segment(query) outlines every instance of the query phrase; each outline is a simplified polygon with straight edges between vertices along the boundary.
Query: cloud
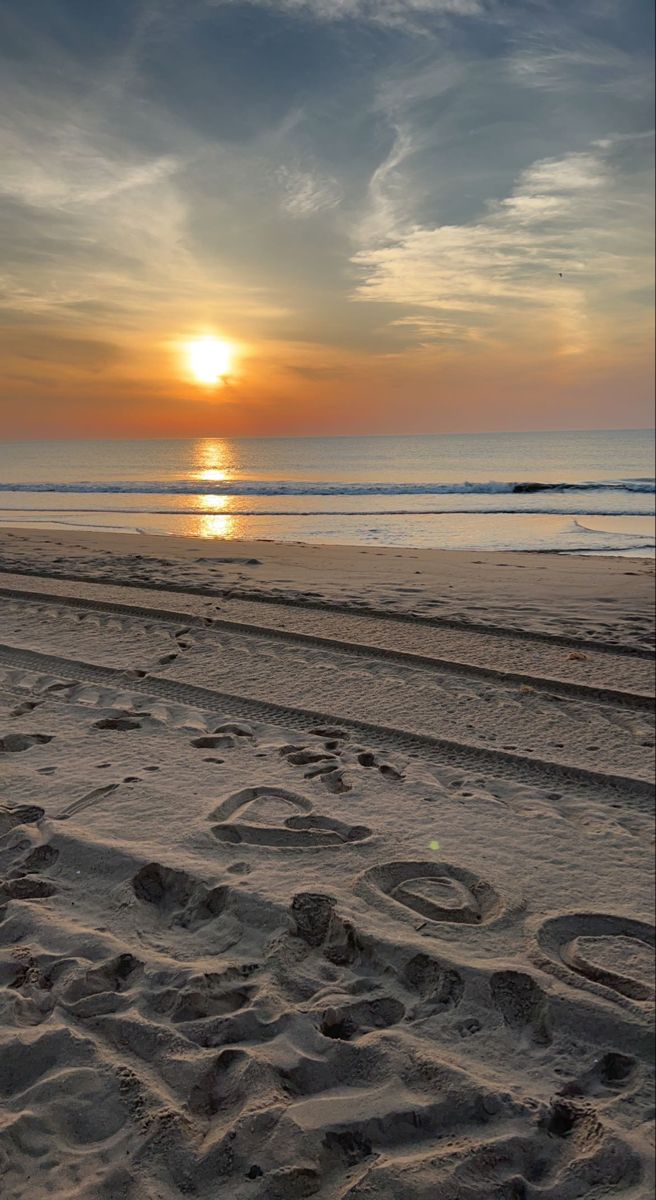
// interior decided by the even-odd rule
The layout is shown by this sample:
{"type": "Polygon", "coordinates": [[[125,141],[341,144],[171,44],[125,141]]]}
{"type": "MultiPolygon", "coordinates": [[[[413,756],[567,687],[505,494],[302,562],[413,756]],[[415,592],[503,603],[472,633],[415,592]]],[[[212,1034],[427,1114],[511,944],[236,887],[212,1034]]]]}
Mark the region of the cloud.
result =
{"type": "Polygon", "coordinates": [[[282,194],[282,208],[293,217],[305,218],[334,207],[339,203],[342,197],[342,191],[335,179],[298,168],[281,166],[275,170],[275,177],[282,194]]]}
{"type": "MultiPolygon", "coordinates": [[[[355,20],[383,25],[402,26],[412,29],[418,19],[445,16],[467,17],[481,15],[489,4],[489,0],[247,0],[252,4],[302,16],[310,16],[326,22],[336,22],[346,20],[355,20]]],[[[210,5],[218,7],[226,4],[243,3],[243,0],[209,0],[210,5]]]]}
{"type": "Polygon", "coordinates": [[[519,40],[507,61],[508,76],[526,88],[538,92],[575,95],[588,87],[593,87],[601,100],[605,94],[629,101],[649,98],[651,87],[651,70],[643,48],[633,47],[629,50],[604,40],[587,35],[579,30],[574,40],[568,27],[556,26],[542,29],[538,26],[532,34],[519,40]]]}
{"type": "Polygon", "coordinates": [[[346,371],[346,366],[325,366],[321,365],[313,366],[308,366],[300,364],[288,364],[286,369],[293,374],[313,382],[329,382],[343,377],[346,371]]]}
{"type": "MultiPolygon", "coordinates": [[[[63,366],[86,372],[98,372],[112,366],[125,356],[121,346],[109,341],[87,338],[76,338],[65,334],[60,336],[37,330],[31,330],[17,336],[16,331],[12,329],[8,348],[13,359],[59,367],[63,366]]],[[[3,333],[0,329],[0,340],[3,333]]]]}
{"type": "Polygon", "coordinates": [[[634,179],[626,173],[630,165],[613,141],[604,153],[602,147],[536,162],[523,172],[509,196],[490,204],[483,216],[470,222],[426,227],[411,225],[392,242],[360,249],[353,258],[362,275],[355,297],[361,300],[392,303],[418,310],[396,321],[406,328],[415,325],[419,339],[493,344],[550,339],[557,353],[574,353],[588,349],[596,327],[611,323],[613,336],[629,334],[633,322],[642,324],[629,295],[650,277],[644,250],[649,243],[649,206],[642,201],[646,180],[634,161],[634,179]],[[624,309],[611,318],[614,308],[624,309]]]}
{"type": "Polygon", "coordinates": [[[103,127],[104,123],[95,112],[93,103],[78,108],[52,98],[45,104],[43,97],[36,97],[20,82],[5,89],[3,98],[5,114],[0,131],[0,155],[3,165],[0,181],[0,194],[22,200],[33,206],[56,209],[93,206],[125,192],[131,192],[154,186],[172,176],[182,165],[173,154],[150,155],[139,153],[126,142],[103,127]]]}

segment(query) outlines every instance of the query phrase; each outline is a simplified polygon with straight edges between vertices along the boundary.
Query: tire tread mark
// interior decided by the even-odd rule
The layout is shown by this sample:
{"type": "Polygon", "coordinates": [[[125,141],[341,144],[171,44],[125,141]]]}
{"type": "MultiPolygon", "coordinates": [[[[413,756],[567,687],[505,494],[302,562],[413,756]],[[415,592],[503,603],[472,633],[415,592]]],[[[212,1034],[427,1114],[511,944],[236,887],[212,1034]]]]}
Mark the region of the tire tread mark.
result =
{"type": "Polygon", "coordinates": [[[628,691],[558,679],[551,676],[504,670],[454,659],[377,646],[370,643],[357,643],[325,636],[256,625],[228,618],[203,617],[180,610],[166,609],[98,600],[91,598],[61,596],[57,594],[0,587],[0,597],[22,600],[28,603],[41,602],[59,604],[66,607],[153,619],[167,623],[185,623],[204,630],[213,629],[291,644],[307,645],[336,650],[359,657],[370,658],[490,679],[503,684],[528,685],[540,691],[587,702],[616,705],[633,709],[652,711],[655,698],[646,693],[628,691]]]}
{"type": "Polygon", "coordinates": [[[316,725],[336,723],[387,749],[391,746],[408,753],[431,754],[444,763],[503,771],[523,782],[534,783],[541,777],[579,786],[591,785],[598,797],[600,788],[622,793],[640,809],[653,800],[654,788],[649,781],[634,777],[571,766],[501,750],[494,750],[474,744],[346,717],[341,714],[277,704],[190,684],[174,682],[151,675],[145,680],[133,677],[129,671],[58,657],[0,644],[0,664],[20,666],[31,671],[57,673],[76,682],[86,680],[105,683],[198,708],[223,712],[228,708],[238,717],[310,731],[316,725]]]}
{"type": "Polygon", "coordinates": [[[23,566],[20,571],[0,565],[0,574],[21,574],[32,577],[133,588],[143,588],[183,596],[187,594],[217,599],[238,599],[259,604],[342,613],[352,617],[364,616],[385,620],[401,621],[407,624],[449,628],[464,633],[491,634],[513,640],[529,640],[592,651],[602,651],[629,657],[656,658],[656,650],[641,647],[581,638],[570,635],[527,630],[499,625],[465,621],[438,615],[425,616],[400,612],[390,612],[367,605],[355,607],[328,601],[302,599],[265,595],[230,585],[224,588],[206,585],[186,585],[184,589],[174,588],[169,583],[99,576],[66,572],[49,573],[23,566]]]}

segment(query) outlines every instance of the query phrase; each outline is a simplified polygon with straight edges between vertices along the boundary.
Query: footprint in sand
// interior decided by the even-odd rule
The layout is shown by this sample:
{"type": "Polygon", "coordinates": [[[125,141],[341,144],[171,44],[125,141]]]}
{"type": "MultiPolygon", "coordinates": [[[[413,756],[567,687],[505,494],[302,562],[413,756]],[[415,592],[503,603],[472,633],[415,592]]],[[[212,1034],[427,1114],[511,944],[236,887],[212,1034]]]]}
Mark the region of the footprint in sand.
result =
{"type": "Polygon", "coordinates": [[[141,722],[133,717],[125,715],[121,716],[102,718],[94,723],[94,727],[103,730],[128,731],[141,728],[141,722]]]}
{"type": "MultiPolygon", "coordinates": [[[[201,749],[228,750],[234,748],[236,741],[232,735],[204,735],[192,740],[191,744],[194,748],[201,749]]],[[[206,761],[212,761],[208,759],[206,761]]]]}
{"type": "Polygon", "coordinates": [[[20,868],[21,872],[33,873],[49,869],[57,860],[59,856],[59,850],[47,842],[30,851],[21,864],[20,868]]]}
{"type": "Polygon", "coordinates": [[[349,737],[349,731],[340,727],[332,726],[317,726],[312,728],[308,731],[311,735],[334,740],[347,740],[349,737]]]}
{"type": "Polygon", "coordinates": [[[55,894],[57,890],[53,885],[46,881],[39,879],[33,879],[24,877],[6,880],[0,883],[0,903],[9,899],[27,900],[47,898],[55,894]]]}
{"type": "Polygon", "coordinates": [[[23,752],[35,745],[46,744],[53,740],[52,736],[38,733],[28,734],[10,733],[0,738],[0,752],[11,753],[23,752]]]}
{"type": "Polygon", "coordinates": [[[277,787],[259,786],[244,789],[228,797],[210,815],[210,820],[218,822],[212,826],[213,835],[221,842],[232,844],[242,843],[280,848],[328,847],[363,841],[371,836],[371,829],[362,825],[354,826],[314,812],[312,802],[305,797],[277,787]],[[250,809],[253,819],[248,822],[238,821],[238,817],[250,809]],[[286,815],[291,808],[291,815],[286,815]]]}
{"type": "Polygon", "coordinates": [[[294,935],[335,966],[346,970],[330,977],[334,981],[328,988],[331,997],[326,1008],[326,989],[322,988],[313,1008],[321,1017],[321,1031],[325,1036],[339,1040],[349,1040],[370,1028],[385,1027],[405,1019],[412,1021],[457,1007],[464,994],[464,980],[457,970],[424,952],[415,953],[405,962],[390,961],[386,948],[369,933],[363,935],[351,921],[339,914],[336,897],[327,894],[303,892],[294,895],[290,909],[294,935]],[[394,977],[403,996],[380,996],[380,988],[383,977],[389,984],[394,977]]]}
{"type": "Polygon", "coordinates": [[[31,712],[42,704],[44,700],[25,700],[10,711],[9,716],[13,718],[21,716],[31,712]]]}
{"type": "Polygon", "coordinates": [[[633,918],[601,913],[571,913],[554,916],[542,922],[536,931],[537,950],[533,953],[542,968],[570,983],[585,987],[592,983],[595,990],[612,999],[622,998],[643,1003],[654,1002],[654,960],[655,930],[653,925],[633,918]]]}
{"type": "MultiPolygon", "coordinates": [[[[25,876],[49,870],[57,861],[59,857],[59,851],[47,842],[32,849],[21,859],[16,861],[9,867],[7,880],[0,891],[4,890],[5,895],[9,894],[16,884],[20,889],[20,880],[24,883],[32,882],[39,886],[39,881],[26,881],[25,876]]],[[[21,850],[25,848],[26,843],[22,841],[17,848],[21,850]]],[[[48,894],[46,891],[40,894],[48,894]]]]}
{"type": "Polygon", "coordinates": [[[358,934],[351,922],[343,919],[337,911],[335,897],[321,893],[300,892],[293,897],[290,909],[290,915],[294,924],[295,936],[301,939],[309,948],[318,949],[329,962],[340,966],[354,962],[360,954],[358,934]]]}
{"type": "Polygon", "coordinates": [[[404,1005],[394,997],[383,995],[359,999],[346,997],[340,1004],[319,1008],[316,1013],[319,1031],[325,1038],[342,1041],[352,1041],[376,1029],[388,1028],[402,1021],[405,1015],[404,1005]]]}
{"type": "Polygon", "coordinates": [[[457,1007],[460,1003],[464,993],[464,980],[458,971],[422,951],[411,957],[402,970],[400,980],[404,988],[415,995],[417,999],[412,1016],[417,1018],[457,1007]]]}
{"type": "Polygon", "coordinates": [[[132,1001],[131,996],[123,997],[123,993],[128,993],[142,973],[143,963],[130,953],[122,953],[107,960],[74,971],[65,977],[65,982],[58,994],[58,1003],[77,1017],[93,1017],[118,1011],[122,1007],[127,1007],[132,1001]]]}
{"type": "Polygon", "coordinates": [[[641,1165],[637,1151],[602,1123],[591,1106],[555,1098],[532,1126],[525,1117],[524,1125],[511,1134],[502,1129],[495,1139],[472,1141],[457,1158],[444,1156],[444,1174],[439,1159],[435,1164],[435,1173],[444,1187],[444,1193],[483,1196],[525,1197],[542,1194],[553,1197],[599,1195],[597,1184],[603,1179],[603,1194],[610,1196],[627,1194],[641,1177],[641,1165]],[[458,1192],[450,1191],[455,1183],[458,1192]]]}
{"type": "Polygon", "coordinates": [[[222,971],[198,971],[179,967],[169,972],[163,971],[158,972],[156,984],[149,993],[148,1006],[159,1018],[165,1016],[175,1025],[206,1021],[231,1015],[242,1010],[251,1003],[258,991],[257,984],[248,982],[250,969],[247,965],[243,967],[229,967],[222,971]]]}
{"type": "Polygon", "coordinates": [[[304,778],[318,781],[331,793],[338,794],[352,790],[352,772],[364,769],[375,768],[382,776],[399,780],[404,778],[403,772],[386,759],[372,751],[359,746],[350,746],[342,741],[346,735],[342,729],[322,728],[325,739],[322,746],[301,744],[280,747],[280,753],[290,765],[304,767],[304,778]]]}
{"type": "Polygon", "coordinates": [[[578,1075],[564,1084],[559,1093],[564,1096],[604,1097],[626,1091],[634,1084],[640,1068],[637,1061],[633,1056],[617,1051],[608,1051],[595,1061],[578,1075]]]}
{"type": "Polygon", "coordinates": [[[225,909],[230,890],[227,886],[210,887],[187,873],[153,862],[141,867],[131,880],[132,889],[137,898],[147,905],[151,905],[161,915],[175,917],[177,923],[188,925],[193,922],[203,922],[220,915],[225,909]]]}
{"type": "Polygon", "coordinates": [[[254,732],[249,725],[232,722],[223,722],[211,732],[195,738],[191,742],[192,747],[199,749],[230,750],[237,746],[243,738],[248,742],[254,742],[254,732]]]}
{"type": "Polygon", "coordinates": [[[362,877],[357,888],[375,905],[384,897],[431,922],[477,925],[486,924],[495,919],[502,910],[501,900],[492,886],[465,868],[446,862],[411,861],[407,862],[394,861],[371,868],[362,877]]]}
{"type": "Polygon", "coordinates": [[[12,808],[0,804],[0,837],[2,837],[18,826],[37,823],[45,816],[45,810],[39,806],[33,805],[27,806],[23,805],[12,808]]]}
{"type": "Polygon", "coordinates": [[[490,980],[490,990],[493,1004],[501,1016],[505,1025],[512,1030],[514,1040],[525,1034],[528,1040],[538,1045],[549,1045],[552,1039],[550,1006],[548,998],[534,978],[529,974],[514,970],[504,970],[493,973],[490,980]]]}
{"type": "Polygon", "coordinates": [[[359,765],[367,769],[374,768],[378,770],[380,774],[386,777],[401,780],[404,778],[404,773],[386,759],[373,752],[368,750],[364,750],[357,754],[357,761],[359,765]]]}

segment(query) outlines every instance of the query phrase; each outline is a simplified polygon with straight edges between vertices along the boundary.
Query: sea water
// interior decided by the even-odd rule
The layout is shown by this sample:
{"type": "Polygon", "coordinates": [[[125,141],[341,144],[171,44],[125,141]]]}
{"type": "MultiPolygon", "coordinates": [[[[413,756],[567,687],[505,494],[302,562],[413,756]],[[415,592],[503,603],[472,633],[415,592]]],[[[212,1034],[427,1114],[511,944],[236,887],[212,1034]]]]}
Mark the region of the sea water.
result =
{"type": "Polygon", "coordinates": [[[651,430],[364,437],[6,442],[0,445],[0,523],[229,538],[264,539],[486,550],[529,550],[654,556],[654,434],[651,430]]]}

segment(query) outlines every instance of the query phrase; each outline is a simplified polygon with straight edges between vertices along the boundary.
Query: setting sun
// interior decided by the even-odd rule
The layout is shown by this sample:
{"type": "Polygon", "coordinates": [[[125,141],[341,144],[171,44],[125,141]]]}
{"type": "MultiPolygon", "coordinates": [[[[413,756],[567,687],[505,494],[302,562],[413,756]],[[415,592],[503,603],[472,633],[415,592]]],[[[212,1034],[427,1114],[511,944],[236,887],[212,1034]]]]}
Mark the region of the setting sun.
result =
{"type": "Polygon", "coordinates": [[[211,385],[217,383],[228,375],[231,362],[231,347],[225,342],[209,336],[192,341],[188,346],[188,359],[191,370],[196,380],[200,383],[211,385]]]}

